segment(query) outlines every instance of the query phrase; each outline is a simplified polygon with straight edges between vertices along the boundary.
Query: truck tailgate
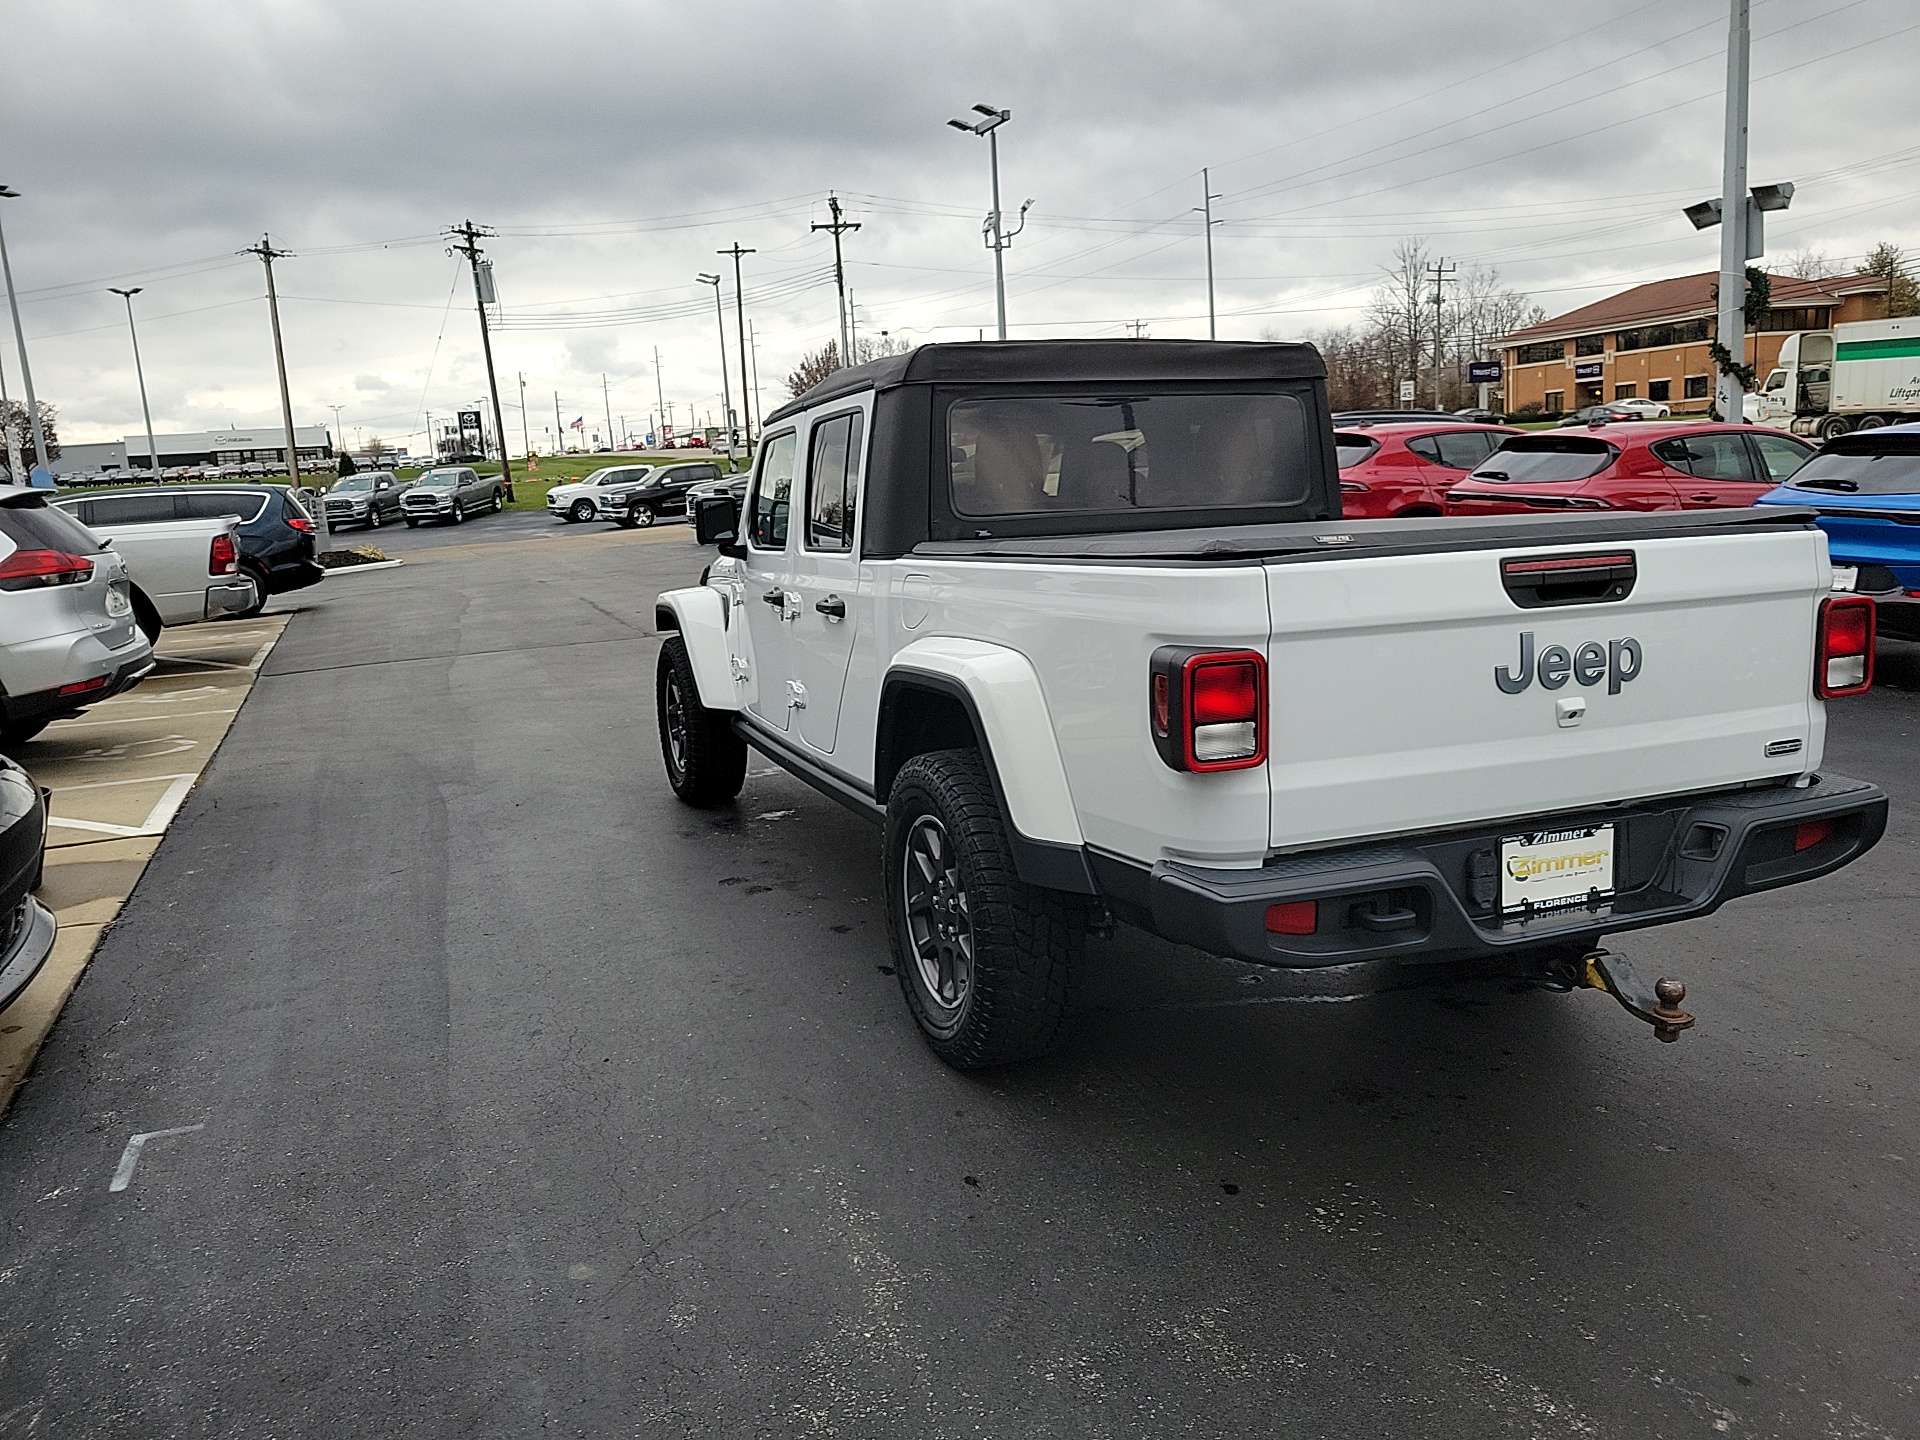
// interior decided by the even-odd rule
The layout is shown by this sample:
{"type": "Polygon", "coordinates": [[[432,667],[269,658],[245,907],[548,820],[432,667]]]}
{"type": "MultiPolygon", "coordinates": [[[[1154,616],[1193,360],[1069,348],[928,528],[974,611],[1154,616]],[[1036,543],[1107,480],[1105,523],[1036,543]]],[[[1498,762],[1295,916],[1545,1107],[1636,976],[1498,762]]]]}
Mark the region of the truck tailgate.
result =
{"type": "Polygon", "coordinates": [[[1271,845],[1281,849],[1568,810],[1810,772],[1823,752],[1824,712],[1811,689],[1817,596],[1828,580],[1824,540],[1810,529],[1630,539],[1616,545],[1538,543],[1494,549],[1269,562],[1271,845]],[[1631,553],[1632,587],[1624,599],[1522,607],[1503,581],[1502,560],[1631,553]]]}

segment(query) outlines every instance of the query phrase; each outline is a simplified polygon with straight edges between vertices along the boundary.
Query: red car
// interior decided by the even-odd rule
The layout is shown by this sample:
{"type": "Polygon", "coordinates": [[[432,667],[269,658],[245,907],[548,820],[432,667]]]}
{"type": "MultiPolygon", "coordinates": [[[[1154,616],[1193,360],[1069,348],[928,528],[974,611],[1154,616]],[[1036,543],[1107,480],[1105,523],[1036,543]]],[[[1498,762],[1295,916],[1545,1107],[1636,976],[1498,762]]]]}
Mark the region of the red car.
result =
{"type": "Polygon", "coordinates": [[[1348,424],[1335,432],[1343,513],[1346,518],[1440,515],[1446,490],[1464,479],[1507,437],[1522,433],[1514,429],[1475,423],[1432,421],[1348,424]]]}
{"type": "Polygon", "coordinates": [[[1793,473],[1814,454],[1814,447],[1788,434],[1770,429],[1708,421],[1607,422],[1582,428],[1528,433],[1508,438],[1486,461],[1446,493],[1446,515],[1512,514],[1559,510],[1745,508],[1793,473]]]}

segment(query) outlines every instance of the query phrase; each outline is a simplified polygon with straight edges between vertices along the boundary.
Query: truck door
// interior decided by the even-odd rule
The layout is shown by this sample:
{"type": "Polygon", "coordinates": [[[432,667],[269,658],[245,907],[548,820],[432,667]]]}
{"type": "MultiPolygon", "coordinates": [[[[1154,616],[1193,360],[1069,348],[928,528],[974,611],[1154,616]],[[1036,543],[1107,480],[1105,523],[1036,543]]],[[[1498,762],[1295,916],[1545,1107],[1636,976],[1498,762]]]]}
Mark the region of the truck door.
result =
{"type": "Polygon", "coordinates": [[[813,418],[809,433],[804,522],[799,528],[799,546],[789,585],[799,598],[798,613],[790,627],[792,697],[800,737],[814,750],[831,754],[836,741],[839,710],[854,639],[863,619],[868,596],[862,587],[855,538],[868,418],[862,408],[851,408],[813,418]]]}
{"type": "Polygon", "coordinates": [[[753,489],[748,494],[745,511],[746,577],[742,602],[749,686],[747,708],[757,718],[779,730],[787,730],[791,711],[786,687],[790,669],[790,625],[798,613],[797,600],[787,587],[790,576],[789,544],[796,434],[792,429],[763,440],[762,455],[753,489]]]}

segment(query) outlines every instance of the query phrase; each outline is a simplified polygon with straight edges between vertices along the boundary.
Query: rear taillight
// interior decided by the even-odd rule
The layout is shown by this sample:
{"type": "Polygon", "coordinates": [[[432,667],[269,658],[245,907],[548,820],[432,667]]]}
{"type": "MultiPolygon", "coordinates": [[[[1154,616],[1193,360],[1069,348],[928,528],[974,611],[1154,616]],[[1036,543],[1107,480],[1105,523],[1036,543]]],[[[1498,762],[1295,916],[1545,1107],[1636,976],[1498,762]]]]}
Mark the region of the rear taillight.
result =
{"type": "Polygon", "coordinates": [[[1871,687],[1876,627],[1875,601],[1865,596],[1835,596],[1822,601],[1817,627],[1815,666],[1815,689],[1821,698],[1837,698],[1866,692],[1871,687]]]}
{"type": "Polygon", "coordinates": [[[209,560],[209,572],[216,575],[236,573],[237,568],[237,551],[232,536],[225,534],[219,534],[212,537],[209,560]]]}
{"type": "Polygon", "coordinates": [[[310,532],[314,530],[314,523],[309,519],[303,516],[288,516],[285,521],[290,527],[302,532],[310,532]]]}
{"type": "Polygon", "coordinates": [[[0,564],[0,589],[17,591],[43,587],[82,583],[89,579],[94,571],[91,558],[51,549],[16,550],[0,564]]]}
{"type": "Polygon", "coordinates": [[[1256,652],[1211,650],[1168,646],[1155,651],[1150,666],[1150,729],[1160,757],[1175,770],[1203,772],[1249,768],[1265,763],[1267,746],[1267,686],[1265,658],[1256,652]]]}

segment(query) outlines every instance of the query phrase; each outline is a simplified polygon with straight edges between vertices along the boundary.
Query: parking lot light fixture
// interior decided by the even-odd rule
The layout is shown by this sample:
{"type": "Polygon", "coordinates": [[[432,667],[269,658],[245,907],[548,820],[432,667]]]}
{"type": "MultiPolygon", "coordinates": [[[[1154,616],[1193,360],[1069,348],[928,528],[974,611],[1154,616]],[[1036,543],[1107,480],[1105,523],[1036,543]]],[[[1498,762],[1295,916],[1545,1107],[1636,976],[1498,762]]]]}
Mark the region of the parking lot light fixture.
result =
{"type": "MultiPolygon", "coordinates": [[[[44,430],[39,413],[8,255],[5,244],[4,229],[0,226],[0,270],[4,275],[27,403],[28,420],[34,445],[37,469],[49,469],[44,430]]],[[[0,199],[20,198],[20,192],[0,183],[0,199]]]]}
{"type": "Polygon", "coordinates": [[[1021,206],[1020,221],[1011,231],[1006,228],[1001,207],[997,157],[997,129],[1011,118],[1011,111],[977,103],[972,109],[984,118],[975,122],[952,118],[946,123],[951,127],[989,139],[992,207],[983,226],[986,247],[994,251],[998,339],[1007,340],[1007,329],[1004,275],[1004,252],[1024,226],[1024,215],[1033,202],[1029,199],[1021,206]]]}
{"type": "Polygon", "coordinates": [[[127,288],[109,287],[110,292],[119,295],[125,300],[137,377],[149,449],[149,466],[155,478],[159,478],[158,456],[147,393],[145,388],[143,370],[131,301],[133,296],[142,292],[143,287],[133,287],[127,288]]]}

